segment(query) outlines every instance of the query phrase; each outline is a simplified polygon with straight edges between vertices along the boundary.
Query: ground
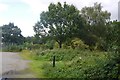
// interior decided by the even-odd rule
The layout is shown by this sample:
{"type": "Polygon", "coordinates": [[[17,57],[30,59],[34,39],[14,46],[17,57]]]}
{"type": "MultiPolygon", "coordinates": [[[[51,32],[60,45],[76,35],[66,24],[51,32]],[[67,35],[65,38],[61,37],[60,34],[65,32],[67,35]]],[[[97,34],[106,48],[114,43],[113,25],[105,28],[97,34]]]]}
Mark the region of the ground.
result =
{"type": "Polygon", "coordinates": [[[2,77],[13,78],[34,78],[34,77],[32,73],[32,71],[31,73],[28,69],[29,66],[28,66],[30,62],[29,60],[24,60],[18,55],[21,53],[9,52],[0,52],[0,55],[2,55],[2,59],[0,59],[0,63],[2,66],[2,70],[0,70],[0,72],[2,72],[0,75],[2,75],[2,77]]]}

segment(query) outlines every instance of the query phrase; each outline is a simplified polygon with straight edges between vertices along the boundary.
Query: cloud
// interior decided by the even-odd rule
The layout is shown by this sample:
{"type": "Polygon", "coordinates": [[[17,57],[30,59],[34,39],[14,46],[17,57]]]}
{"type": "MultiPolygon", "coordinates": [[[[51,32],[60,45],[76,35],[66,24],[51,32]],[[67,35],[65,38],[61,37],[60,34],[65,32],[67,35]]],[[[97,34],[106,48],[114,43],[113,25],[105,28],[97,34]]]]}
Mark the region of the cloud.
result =
{"type": "Polygon", "coordinates": [[[15,25],[16,25],[21,29],[22,33],[22,36],[23,34],[26,38],[29,34],[29,36],[33,36],[35,34],[33,30],[33,25],[35,24],[31,21],[29,21],[23,20],[25,21],[21,20],[16,20],[14,21],[15,25]]]}
{"type": "Polygon", "coordinates": [[[34,14],[38,14],[42,12],[43,11],[47,10],[48,4],[50,3],[46,3],[42,1],[44,0],[21,0],[22,2],[26,4],[31,8],[31,12],[34,14]]]}
{"type": "Polygon", "coordinates": [[[3,12],[8,10],[8,5],[6,4],[0,3],[0,12],[3,12]]]}
{"type": "Polygon", "coordinates": [[[96,2],[101,3],[104,9],[110,10],[117,6],[117,4],[119,0],[23,0],[21,1],[27,4],[31,7],[33,13],[39,13],[43,11],[46,11],[48,7],[51,2],[54,3],[61,2],[62,3],[67,2],[69,4],[73,4],[74,5],[79,9],[83,8],[81,7],[90,6],[94,6],[92,5],[96,2]]]}

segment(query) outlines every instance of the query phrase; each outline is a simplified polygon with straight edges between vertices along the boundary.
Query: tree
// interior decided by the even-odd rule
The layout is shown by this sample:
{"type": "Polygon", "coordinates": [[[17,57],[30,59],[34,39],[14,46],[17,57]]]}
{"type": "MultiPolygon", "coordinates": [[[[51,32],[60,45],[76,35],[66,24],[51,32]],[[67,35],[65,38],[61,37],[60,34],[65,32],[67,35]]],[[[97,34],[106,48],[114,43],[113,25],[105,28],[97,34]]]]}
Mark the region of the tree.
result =
{"type": "Polygon", "coordinates": [[[38,21],[33,27],[34,31],[36,34],[34,35],[35,39],[34,41],[35,43],[39,43],[44,44],[45,42],[46,37],[48,37],[48,32],[45,30],[48,29],[44,27],[41,22],[38,21]]]}
{"type": "Polygon", "coordinates": [[[106,42],[109,50],[114,51],[120,52],[120,40],[119,42],[120,38],[120,22],[114,21],[110,23],[110,25],[107,30],[106,42]]]}
{"type": "Polygon", "coordinates": [[[22,36],[20,28],[19,28],[16,26],[14,26],[14,23],[8,23],[10,24],[1,26],[2,32],[2,42],[7,45],[8,44],[22,44],[24,40],[24,37],[22,36]]]}
{"type": "MultiPolygon", "coordinates": [[[[97,42],[99,47],[103,47],[104,41],[105,36],[106,38],[107,29],[108,25],[107,24],[110,20],[110,16],[111,14],[109,12],[105,11],[102,10],[102,8],[101,4],[95,3],[94,2],[94,6],[90,7],[86,7],[82,8],[81,13],[81,14],[85,21],[85,27],[86,25],[85,29],[84,33],[85,31],[88,35],[86,36],[89,36],[88,39],[89,37],[93,39],[90,40],[96,40],[95,43],[93,43],[95,46],[97,42]]],[[[89,39],[84,40],[87,41],[91,39],[89,39]]],[[[89,45],[89,42],[88,43],[89,45]]]]}
{"type": "Polygon", "coordinates": [[[109,77],[114,76],[115,78],[113,79],[119,80],[120,78],[120,22],[114,21],[109,23],[109,27],[107,29],[106,41],[105,39],[107,47],[107,48],[110,53],[109,54],[111,53],[112,54],[108,57],[110,57],[109,62],[106,63],[105,70],[107,70],[107,71],[109,75],[108,74],[109,77]]]}
{"type": "Polygon", "coordinates": [[[34,26],[34,30],[36,33],[37,34],[38,34],[44,31],[44,32],[48,34],[48,35],[53,37],[58,43],[59,44],[59,48],[63,47],[62,46],[62,43],[68,38],[74,37],[72,36],[75,35],[83,25],[82,24],[82,19],[79,13],[79,11],[75,6],[66,4],[66,1],[63,5],[59,2],[56,4],[51,3],[48,8],[48,11],[44,12],[41,13],[40,17],[40,21],[38,22],[39,26],[34,25],[36,26],[34,26]],[[45,32],[46,28],[48,30],[45,32]]]}

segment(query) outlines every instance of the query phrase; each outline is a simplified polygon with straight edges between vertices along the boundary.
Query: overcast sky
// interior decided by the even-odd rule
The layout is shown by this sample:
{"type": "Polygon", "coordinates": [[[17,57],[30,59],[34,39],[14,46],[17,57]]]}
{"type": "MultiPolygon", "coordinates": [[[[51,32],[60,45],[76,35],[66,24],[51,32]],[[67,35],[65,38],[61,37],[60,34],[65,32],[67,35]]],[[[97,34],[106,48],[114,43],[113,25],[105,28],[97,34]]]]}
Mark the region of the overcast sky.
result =
{"type": "Polygon", "coordinates": [[[120,0],[0,0],[0,26],[2,26],[4,24],[8,24],[10,22],[14,22],[15,25],[19,27],[22,31],[23,36],[33,36],[34,34],[33,27],[35,23],[39,20],[40,14],[42,11],[46,11],[48,7],[51,2],[54,3],[60,2],[62,3],[67,2],[67,4],[72,4],[76,6],[79,10],[84,7],[87,6],[93,6],[94,3],[97,2],[102,4],[104,10],[106,10],[111,13],[111,19],[114,20],[118,19],[118,1],[120,0]]]}

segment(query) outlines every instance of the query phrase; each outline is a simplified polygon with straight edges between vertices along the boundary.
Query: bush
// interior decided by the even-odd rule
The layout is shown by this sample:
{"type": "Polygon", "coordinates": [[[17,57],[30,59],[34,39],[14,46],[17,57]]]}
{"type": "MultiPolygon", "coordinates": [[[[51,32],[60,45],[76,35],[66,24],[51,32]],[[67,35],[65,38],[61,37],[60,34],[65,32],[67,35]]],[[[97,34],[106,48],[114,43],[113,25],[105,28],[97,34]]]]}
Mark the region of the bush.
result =
{"type": "Polygon", "coordinates": [[[114,79],[118,79],[119,76],[120,78],[120,75],[118,73],[120,66],[119,64],[116,64],[116,63],[112,58],[113,55],[105,52],[92,52],[85,50],[87,51],[81,50],[65,49],[60,49],[56,50],[48,51],[47,54],[44,55],[44,59],[46,59],[52,62],[53,56],[54,54],[56,57],[56,67],[53,68],[51,63],[49,62],[44,64],[43,66],[45,71],[44,72],[45,75],[50,78],[73,78],[90,79],[107,79],[105,80],[114,79]],[[106,56],[108,55],[112,57],[110,57],[106,56]]]}
{"type": "Polygon", "coordinates": [[[3,51],[10,52],[21,52],[23,50],[23,46],[21,45],[10,45],[5,47],[1,50],[3,51]]]}
{"type": "Polygon", "coordinates": [[[57,48],[59,48],[59,46],[58,42],[55,42],[54,45],[55,50],[57,48]]]}
{"type": "Polygon", "coordinates": [[[71,43],[72,48],[74,49],[78,48],[76,49],[87,49],[89,47],[85,44],[84,43],[84,42],[78,38],[76,38],[72,40],[71,43]]]}
{"type": "Polygon", "coordinates": [[[120,79],[120,58],[119,54],[113,53],[104,52],[92,51],[87,50],[71,49],[57,49],[53,50],[46,50],[44,51],[40,50],[36,50],[32,51],[32,54],[37,55],[33,57],[33,59],[38,61],[45,62],[42,65],[43,72],[46,77],[53,78],[79,78],[84,80],[95,79],[106,79],[104,80],[118,79],[116,80],[120,79]],[[56,65],[54,68],[52,63],[53,59],[53,56],[57,57],[56,58],[56,65]],[[119,57],[116,57],[117,56],[119,57]]]}
{"type": "Polygon", "coordinates": [[[54,40],[51,40],[47,41],[47,43],[45,45],[47,49],[53,49],[55,41],[54,40]]]}

